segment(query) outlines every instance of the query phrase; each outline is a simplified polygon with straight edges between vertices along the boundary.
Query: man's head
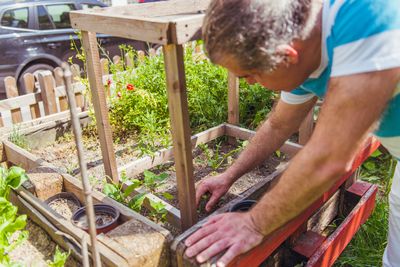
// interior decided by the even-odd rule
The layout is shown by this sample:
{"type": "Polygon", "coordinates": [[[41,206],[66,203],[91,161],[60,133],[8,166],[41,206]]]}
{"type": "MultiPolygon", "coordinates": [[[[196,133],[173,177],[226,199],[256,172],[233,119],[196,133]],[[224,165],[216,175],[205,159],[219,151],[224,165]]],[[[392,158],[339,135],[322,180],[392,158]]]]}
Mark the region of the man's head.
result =
{"type": "Polygon", "coordinates": [[[212,0],[203,23],[203,37],[207,54],[214,63],[224,66],[237,75],[246,77],[249,82],[258,82],[273,89],[284,90],[291,90],[307,78],[306,72],[291,82],[281,83],[279,80],[292,72],[300,72],[295,69],[304,64],[298,64],[302,58],[298,52],[303,50],[303,42],[309,38],[314,28],[318,12],[313,4],[314,0],[212,0]]]}

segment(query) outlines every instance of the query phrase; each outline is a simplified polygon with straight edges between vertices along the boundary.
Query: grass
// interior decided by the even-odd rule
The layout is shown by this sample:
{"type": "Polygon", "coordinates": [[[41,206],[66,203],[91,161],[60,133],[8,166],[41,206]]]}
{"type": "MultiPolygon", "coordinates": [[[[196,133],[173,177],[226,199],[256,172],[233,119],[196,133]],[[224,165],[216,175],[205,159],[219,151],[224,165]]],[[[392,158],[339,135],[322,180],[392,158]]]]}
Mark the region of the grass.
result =
{"type": "Polygon", "coordinates": [[[388,197],[390,190],[391,184],[396,162],[391,156],[375,152],[362,166],[360,175],[362,180],[372,183],[377,184],[379,188],[374,212],[364,225],[363,224],[353,239],[336,262],[334,266],[371,267],[382,266],[382,258],[384,250],[386,246],[387,239],[389,206],[388,197]]]}

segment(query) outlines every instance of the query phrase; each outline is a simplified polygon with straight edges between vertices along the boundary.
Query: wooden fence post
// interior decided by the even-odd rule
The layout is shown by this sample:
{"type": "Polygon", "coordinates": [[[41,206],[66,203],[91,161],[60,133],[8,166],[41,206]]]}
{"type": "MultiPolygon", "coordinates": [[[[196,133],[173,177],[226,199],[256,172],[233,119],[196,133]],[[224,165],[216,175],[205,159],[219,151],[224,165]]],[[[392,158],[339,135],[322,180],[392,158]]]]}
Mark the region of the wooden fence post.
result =
{"type": "MultiPolygon", "coordinates": [[[[54,72],[55,83],[57,87],[62,86],[64,86],[63,73],[63,71],[61,67],[56,67],[53,72],[54,72]]],[[[59,101],[60,111],[63,111],[68,110],[68,102],[66,94],[65,96],[63,96],[59,97],[59,101]]]]}
{"type": "MultiPolygon", "coordinates": [[[[35,79],[34,75],[30,73],[26,73],[23,77],[25,88],[27,93],[34,93],[35,91],[35,79]]],[[[32,104],[34,105],[30,105],[30,111],[32,120],[33,119],[39,118],[41,116],[39,106],[38,104],[32,104]]]]}
{"type": "MultiPolygon", "coordinates": [[[[16,81],[14,77],[9,76],[4,79],[6,94],[7,98],[11,98],[16,97],[19,95],[18,92],[16,81]]],[[[22,122],[22,114],[20,108],[19,108],[11,110],[12,123],[13,121],[14,125],[16,123],[22,122]]]]}
{"type": "MultiPolygon", "coordinates": [[[[79,65],[75,64],[72,64],[70,68],[73,75],[73,83],[76,83],[80,81],[81,74],[80,73],[80,69],[79,65]]],[[[78,94],[75,94],[77,108],[78,107],[84,108],[84,98],[82,94],[83,93],[77,93],[78,94]]]]}
{"type": "Polygon", "coordinates": [[[127,67],[132,68],[134,67],[134,59],[131,53],[126,53],[125,56],[125,63],[127,67]]]}
{"type": "Polygon", "coordinates": [[[169,44],[163,46],[166,75],[168,102],[171,124],[177,183],[178,189],[178,197],[181,214],[181,227],[183,231],[195,224],[197,220],[197,213],[195,201],[195,190],[193,172],[193,166],[191,138],[191,132],[189,124],[187,96],[183,57],[183,49],[182,45],[169,44]]]}
{"type": "Polygon", "coordinates": [[[57,113],[57,109],[55,93],[55,81],[53,76],[51,72],[49,71],[43,71],[38,73],[38,75],[42,98],[45,114],[46,115],[57,113]]]}

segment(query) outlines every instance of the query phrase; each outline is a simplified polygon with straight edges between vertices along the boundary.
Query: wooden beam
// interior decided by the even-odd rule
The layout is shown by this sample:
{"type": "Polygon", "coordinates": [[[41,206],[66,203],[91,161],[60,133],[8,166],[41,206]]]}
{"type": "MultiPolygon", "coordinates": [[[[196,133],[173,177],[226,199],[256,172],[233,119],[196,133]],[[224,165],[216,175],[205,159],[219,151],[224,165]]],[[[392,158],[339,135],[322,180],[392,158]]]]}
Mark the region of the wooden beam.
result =
{"type": "MultiPolygon", "coordinates": [[[[153,43],[164,44],[168,43],[168,23],[158,19],[148,19],[115,13],[116,14],[106,14],[104,9],[90,9],[70,12],[71,24],[73,28],[91,32],[95,32],[113,35],[114,36],[145,41],[153,43]]],[[[134,8],[127,8],[129,9],[134,10],[134,8]]]]}
{"type": "Polygon", "coordinates": [[[186,230],[197,222],[197,213],[195,201],[195,190],[193,172],[193,166],[191,144],[190,140],[191,132],[189,125],[188,108],[183,58],[183,47],[180,45],[172,45],[163,46],[166,75],[168,99],[169,110],[171,122],[171,127],[174,150],[175,163],[178,191],[178,197],[181,210],[181,219],[182,229],[186,230]]]}
{"type": "MultiPolygon", "coordinates": [[[[146,156],[127,164],[127,165],[118,168],[118,173],[124,172],[128,177],[132,177],[143,172],[144,171],[173,159],[173,148],[169,147],[155,152],[153,156],[146,156]]],[[[202,132],[195,135],[191,137],[192,149],[196,148],[199,144],[203,144],[213,140],[224,135],[225,133],[225,124],[221,124],[221,125],[214,127],[202,132]]]]}
{"type": "MultiPolygon", "coordinates": [[[[34,75],[30,73],[26,73],[23,77],[25,88],[27,94],[35,93],[35,79],[34,75]]],[[[30,108],[31,118],[34,119],[38,118],[41,116],[39,107],[38,103],[30,105],[29,104],[30,108]]]]}
{"type": "Polygon", "coordinates": [[[117,165],[114,152],[112,134],[108,116],[108,112],[104,92],[104,87],[102,81],[100,59],[97,44],[96,34],[91,32],[82,31],[82,42],[86,54],[88,75],[92,97],[93,106],[94,108],[102,155],[106,175],[112,179],[116,183],[119,181],[117,169],[117,165]]]}

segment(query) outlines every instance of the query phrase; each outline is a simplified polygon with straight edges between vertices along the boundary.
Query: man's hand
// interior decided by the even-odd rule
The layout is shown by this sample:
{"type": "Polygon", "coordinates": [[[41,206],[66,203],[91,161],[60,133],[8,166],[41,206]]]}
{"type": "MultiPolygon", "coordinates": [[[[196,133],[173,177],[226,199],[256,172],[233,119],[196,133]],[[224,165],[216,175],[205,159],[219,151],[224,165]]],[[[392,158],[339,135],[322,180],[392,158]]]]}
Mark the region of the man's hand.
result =
{"type": "Polygon", "coordinates": [[[218,201],[229,189],[232,183],[229,179],[225,173],[223,173],[216,176],[210,177],[200,182],[200,183],[196,188],[196,204],[198,207],[201,197],[205,194],[210,192],[211,196],[207,203],[205,208],[207,212],[210,212],[215,205],[218,201]]]}
{"type": "Polygon", "coordinates": [[[233,213],[225,213],[211,217],[202,227],[202,228],[189,237],[184,243],[188,247],[186,251],[186,256],[192,257],[197,255],[196,260],[200,263],[202,263],[221,252],[226,250],[223,256],[218,260],[217,265],[219,267],[225,266],[237,256],[248,251],[259,244],[260,244],[264,236],[257,231],[249,212],[242,213],[233,213]]]}

